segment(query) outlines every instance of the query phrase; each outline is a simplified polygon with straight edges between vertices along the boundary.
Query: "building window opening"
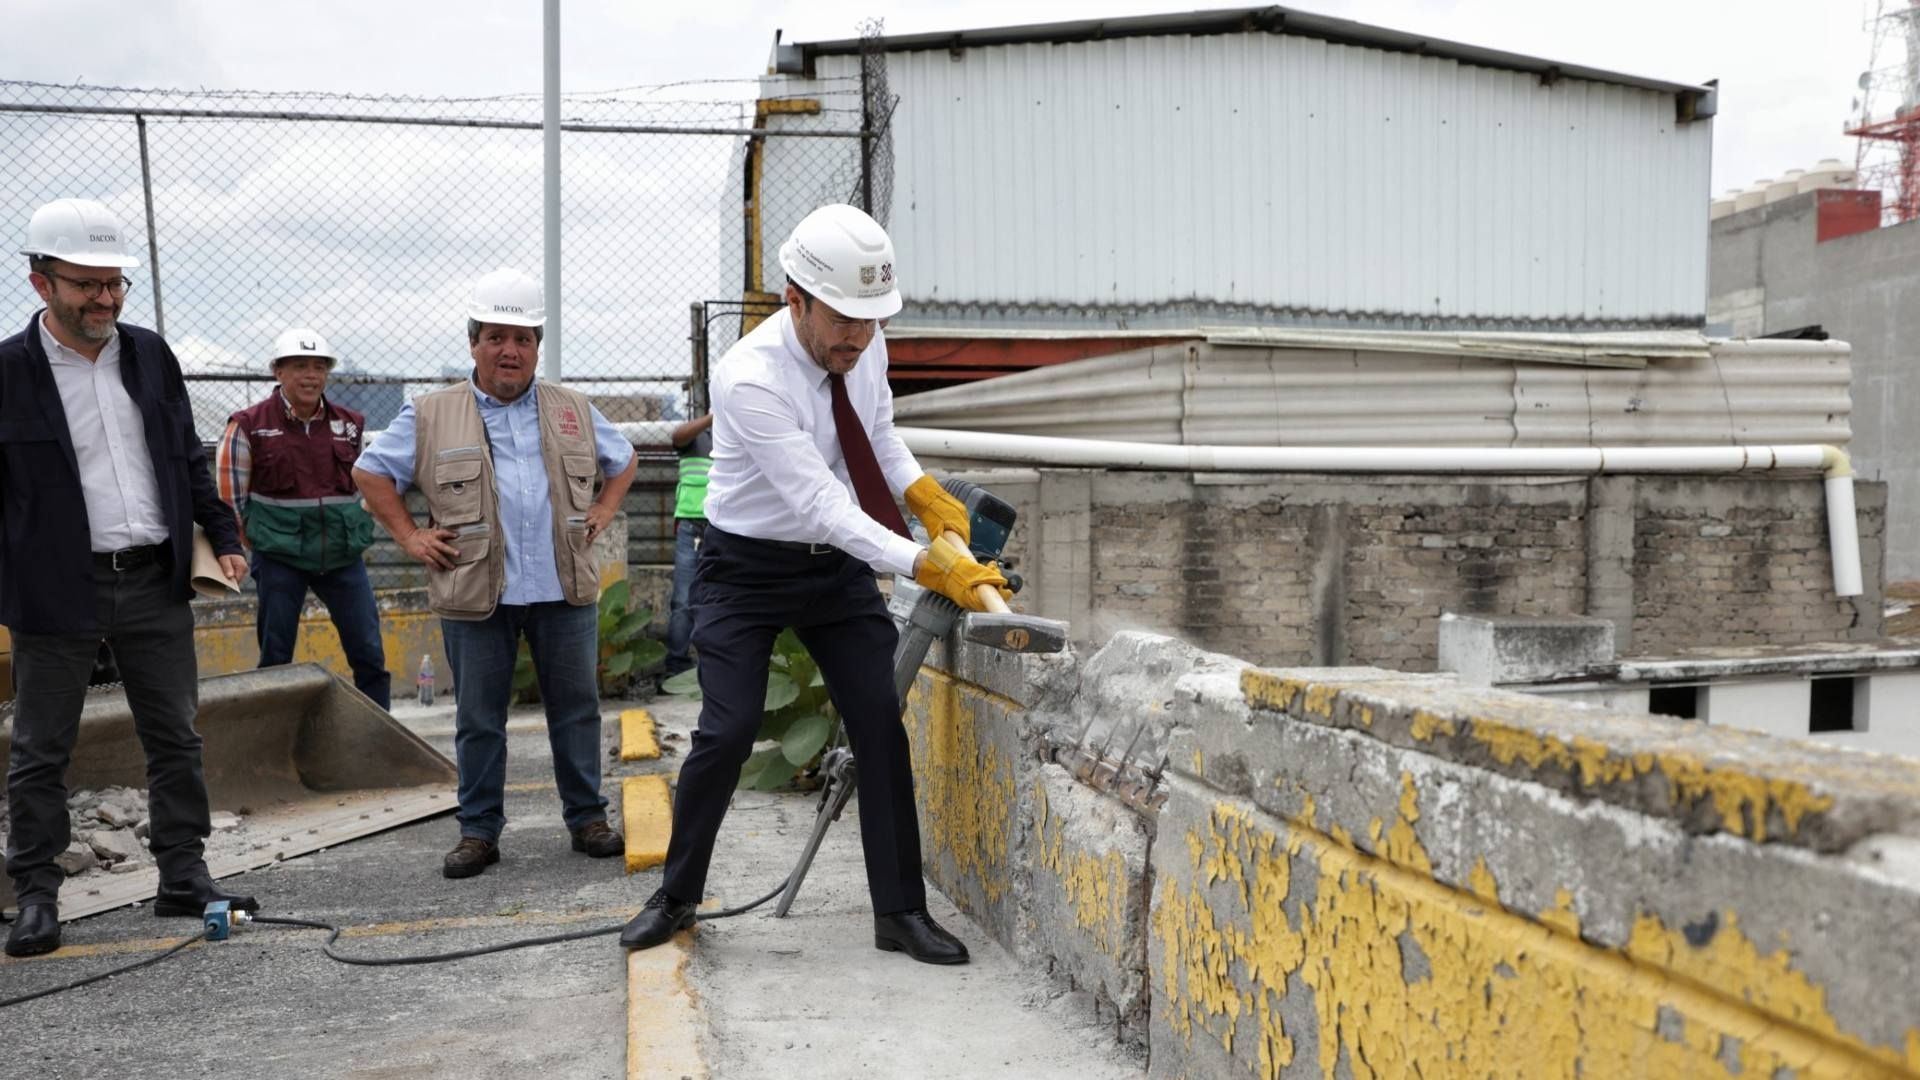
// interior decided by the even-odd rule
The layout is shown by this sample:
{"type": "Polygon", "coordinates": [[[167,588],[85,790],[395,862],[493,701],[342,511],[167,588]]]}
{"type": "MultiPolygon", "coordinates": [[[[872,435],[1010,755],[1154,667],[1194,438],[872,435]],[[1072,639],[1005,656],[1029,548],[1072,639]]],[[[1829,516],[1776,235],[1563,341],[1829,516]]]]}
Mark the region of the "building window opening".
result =
{"type": "Polygon", "coordinates": [[[1649,711],[1655,714],[1690,719],[1698,719],[1699,685],[1654,685],[1649,688],[1649,711]]]}

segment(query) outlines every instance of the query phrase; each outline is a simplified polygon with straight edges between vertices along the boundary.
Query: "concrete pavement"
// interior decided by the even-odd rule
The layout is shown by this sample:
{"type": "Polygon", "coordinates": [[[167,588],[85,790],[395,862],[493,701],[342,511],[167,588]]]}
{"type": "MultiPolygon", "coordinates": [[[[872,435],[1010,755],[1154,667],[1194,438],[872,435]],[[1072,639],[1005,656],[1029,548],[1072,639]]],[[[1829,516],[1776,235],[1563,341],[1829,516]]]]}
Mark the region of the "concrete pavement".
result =
{"type": "MultiPolygon", "coordinates": [[[[955,970],[932,967],[874,949],[857,836],[857,802],[828,838],[789,919],[772,920],[769,908],[701,927],[659,950],[629,958],[609,936],[439,965],[373,968],[338,965],[321,955],[319,931],[247,926],[228,943],[197,945],[153,968],[1,1012],[0,1074],[45,1077],[548,1077],[758,1076],[1136,1077],[1143,1067],[1113,1049],[1108,1032],[1070,1027],[1063,1003],[933,892],[934,915],[968,941],[975,963],[955,970]]],[[[360,955],[436,952],[623,922],[659,884],[658,867],[628,876],[622,859],[591,860],[570,851],[552,787],[548,749],[537,709],[513,716],[503,861],[476,879],[448,881],[438,865],[458,833],[450,816],[418,823],[231,879],[228,888],[260,896],[266,913],[350,926],[339,947],[360,955]]],[[[741,794],[722,837],[709,900],[727,906],[763,895],[785,876],[812,821],[813,800],[806,795],[741,794]]],[[[189,920],[156,920],[141,906],[68,924],[62,951],[26,961],[0,960],[0,998],[60,983],[151,954],[197,929],[189,920]]],[[[669,699],[653,705],[666,755],[657,761],[617,761],[620,705],[606,702],[607,788],[617,822],[622,775],[673,774],[698,706],[669,699]]],[[[396,715],[444,752],[451,754],[452,708],[401,705],[396,715]]]]}

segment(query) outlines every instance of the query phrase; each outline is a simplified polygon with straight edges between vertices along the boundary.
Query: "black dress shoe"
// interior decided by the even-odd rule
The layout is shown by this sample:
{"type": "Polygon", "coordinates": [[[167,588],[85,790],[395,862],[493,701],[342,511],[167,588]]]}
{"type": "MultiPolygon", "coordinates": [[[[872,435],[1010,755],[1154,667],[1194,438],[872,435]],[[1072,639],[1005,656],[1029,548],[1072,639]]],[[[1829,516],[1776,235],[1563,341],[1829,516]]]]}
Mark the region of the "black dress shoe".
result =
{"type": "Polygon", "coordinates": [[[625,842],[621,834],[613,830],[603,821],[591,823],[571,833],[573,851],[584,853],[594,858],[602,858],[625,854],[625,842]]]}
{"type": "Polygon", "coordinates": [[[14,957],[27,957],[52,952],[60,946],[61,930],[55,903],[47,902],[24,905],[19,912],[4,948],[6,955],[14,957]]]}
{"type": "Polygon", "coordinates": [[[696,920],[696,904],[677,902],[662,890],[657,890],[647,902],[644,908],[625,925],[620,940],[621,945],[629,949],[641,949],[650,948],[665,942],[677,932],[693,925],[696,920]]]}
{"type": "Polygon", "coordinates": [[[879,950],[904,952],[914,959],[925,963],[947,965],[967,963],[970,958],[966,946],[936,923],[924,909],[912,909],[907,911],[875,916],[875,945],[879,950]]]}
{"type": "Polygon", "coordinates": [[[443,875],[448,878],[464,878],[479,875],[487,866],[497,863],[501,857],[496,843],[472,837],[462,837],[454,848],[443,859],[443,875]]]}
{"type": "Polygon", "coordinates": [[[163,883],[159,886],[154,902],[153,910],[156,917],[201,917],[208,903],[223,900],[228,902],[231,909],[252,912],[258,911],[260,905],[253,897],[226,893],[219,890],[210,876],[200,876],[183,882],[163,883]]]}

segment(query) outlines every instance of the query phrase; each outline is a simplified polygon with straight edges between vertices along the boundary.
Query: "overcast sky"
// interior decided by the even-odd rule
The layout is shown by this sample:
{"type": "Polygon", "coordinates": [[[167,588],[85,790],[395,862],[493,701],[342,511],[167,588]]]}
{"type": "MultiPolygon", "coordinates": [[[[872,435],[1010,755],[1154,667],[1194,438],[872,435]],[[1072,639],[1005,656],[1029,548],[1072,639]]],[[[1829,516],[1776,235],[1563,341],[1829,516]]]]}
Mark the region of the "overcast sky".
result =
{"type": "MultiPolygon", "coordinates": [[[[540,89],[541,4],[536,0],[330,0],[326,3],[260,3],[256,0],[156,0],[116,6],[110,18],[84,16],[65,0],[8,0],[8,32],[0,42],[0,77],[152,86],[454,95],[536,92],[540,89]]],[[[1314,0],[1294,6],[1437,37],[1678,82],[1721,81],[1712,185],[1717,192],[1833,156],[1852,162],[1852,141],[1840,134],[1871,44],[1862,27],[1872,0],[1610,0],[1577,4],[1536,0],[1314,0]]],[[[756,74],[764,67],[775,29],[801,41],[852,37],[861,19],[880,16],[891,34],[1185,10],[1202,6],[1190,0],[975,0],[966,6],[910,0],[816,0],[666,4],[645,0],[567,0],[563,30],[563,77],[568,91],[756,74]]]]}

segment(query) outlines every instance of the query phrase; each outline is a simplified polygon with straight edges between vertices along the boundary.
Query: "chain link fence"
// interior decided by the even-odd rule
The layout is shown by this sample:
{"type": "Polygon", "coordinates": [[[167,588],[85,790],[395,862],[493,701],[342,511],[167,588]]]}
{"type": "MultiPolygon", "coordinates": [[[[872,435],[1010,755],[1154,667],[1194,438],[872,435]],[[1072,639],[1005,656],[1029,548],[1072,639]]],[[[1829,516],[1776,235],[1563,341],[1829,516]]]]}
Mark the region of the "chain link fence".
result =
{"type": "MultiPolygon", "coordinates": [[[[452,98],[156,90],[0,81],[0,234],[15,251],[33,209],[57,197],[88,197],[108,204],[143,243],[123,319],[163,329],[187,372],[200,435],[211,440],[229,414],[266,394],[268,344],[289,326],[312,326],[343,356],[334,395],[383,427],[407,394],[467,372],[464,290],[476,276],[502,265],[541,275],[543,154],[538,95],[452,98]]],[[[769,129],[763,121],[781,103],[759,98],[754,80],[631,87],[565,97],[562,169],[563,298],[564,374],[616,421],[682,418],[698,341],[690,341],[689,305],[744,295],[732,270],[742,238],[741,163],[753,141],[805,143],[816,178],[787,176],[790,191],[817,187],[813,202],[874,200],[891,186],[873,164],[891,145],[862,134],[891,112],[892,98],[862,77],[831,83],[818,95],[819,124],[807,130],[769,129]]],[[[17,331],[39,304],[22,279],[0,301],[0,336],[17,331]]]]}

